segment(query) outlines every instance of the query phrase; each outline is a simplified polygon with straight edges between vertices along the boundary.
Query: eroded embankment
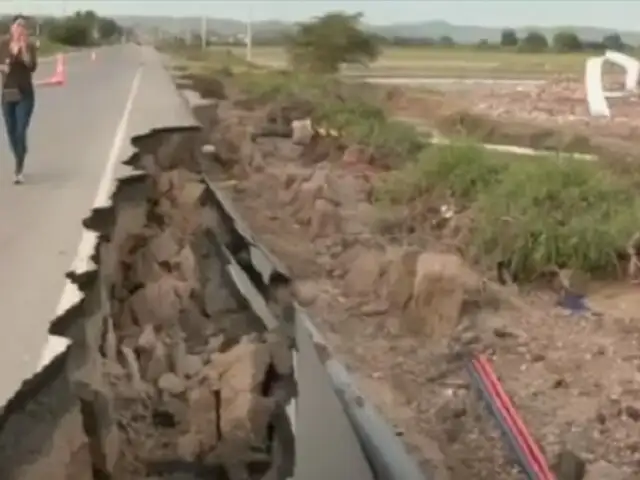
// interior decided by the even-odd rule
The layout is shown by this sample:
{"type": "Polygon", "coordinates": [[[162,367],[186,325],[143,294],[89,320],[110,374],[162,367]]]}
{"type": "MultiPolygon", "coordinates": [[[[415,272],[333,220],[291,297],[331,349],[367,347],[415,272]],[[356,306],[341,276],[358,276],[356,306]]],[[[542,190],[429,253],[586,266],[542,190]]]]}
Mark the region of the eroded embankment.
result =
{"type": "Polygon", "coordinates": [[[68,337],[74,342],[69,352],[58,360],[57,368],[49,369],[29,398],[17,399],[0,432],[0,477],[4,480],[138,479],[150,478],[282,479],[292,474],[293,437],[286,409],[296,392],[290,338],[266,308],[264,319],[251,304],[251,292],[239,285],[244,274],[229,252],[241,259],[246,246],[219,214],[213,197],[200,176],[198,132],[184,129],[153,132],[132,141],[138,151],[127,163],[141,171],[119,182],[109,208],[95,210],[84,225],[100,235],[94,258],[97,270],[73,278],[85,295],[82,301],[54,322],[51,333],[68,337]]]}

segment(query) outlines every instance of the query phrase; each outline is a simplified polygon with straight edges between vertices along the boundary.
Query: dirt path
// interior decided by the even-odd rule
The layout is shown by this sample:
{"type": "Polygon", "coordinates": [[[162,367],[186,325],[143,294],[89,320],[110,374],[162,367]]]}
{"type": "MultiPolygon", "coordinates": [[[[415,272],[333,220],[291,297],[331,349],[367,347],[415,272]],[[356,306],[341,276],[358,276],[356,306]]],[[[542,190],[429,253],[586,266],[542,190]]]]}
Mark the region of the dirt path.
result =
{"type": "MultiPolygon", "coordinates": [[[[484,281],[444,245],[379,234],[379,218],[371,202],[371,184],[377,172],[358,148],[341,149],[327,139],[317,138],[306,146],[296,146],[287,138],[259,138],[251,142],[251,133],[265,121],[265,110],[240,108],[231,101],[220,101],[213,107],[197,111],[201,121],[209,128],[209,139],[218,152],[207,173],[220,180],[230,181],[229,193],[259,238],[290,268],[297,280],[296,299],[311,311],[332,344],[356,373],[362,388],[399,430],[412,452],[420,459],[425,472],[437,471],[441,478],[465,480],[469,478],[521,479],[504,449],[495,426],[471,390],[462,360],[478,350],[489,354],[504,385],[550,461],[563,452],[575,452],[587,468],[587,479],[602,478],[603,469],[630,480],[640,473],[635,439],[639,433],[635,383],[640,360],[637,356],[640,327],[629,306],[625,317],[605,306],[603,293],[591,296],[593,312],[573,316],[556,307],[553,296],[507,292],[484,281]]],[[[618,289],[606,298],[609,306],[622,298],[618,289]]]]}

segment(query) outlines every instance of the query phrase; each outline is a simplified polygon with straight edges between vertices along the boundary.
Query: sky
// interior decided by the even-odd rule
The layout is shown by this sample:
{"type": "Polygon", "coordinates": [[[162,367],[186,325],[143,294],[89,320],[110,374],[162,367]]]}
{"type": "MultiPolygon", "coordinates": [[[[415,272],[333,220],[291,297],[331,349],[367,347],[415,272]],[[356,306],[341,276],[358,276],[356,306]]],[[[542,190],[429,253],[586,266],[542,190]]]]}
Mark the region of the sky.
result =
{"type": "Polygon", "coordinates": [[[405,1],[401,0],[353,0],[349,1],[323,0],[255,0],[251,1],[233,0],[203,0],[199,1],[181,0],[160,1],[148,0],[95,0],[91,1],[29,0],[0,0],[0,13],[51,14],[57,15],[74,11],[91,9],[102,15],[117,15],[206,16],[220,18],[246,19],[250,14],[254,20],[271,20],[294,21],[303,20],[330,11],[364,12],[367,23],[380,24],[441,20],[460,25],[473,25],[497,27],[508,26],[592,26],[623,30],[640,30],[640,0],[621,1],[617,0],[582,1],[578,0],[448,0],[444,1],[424,0],[405,1]]]}

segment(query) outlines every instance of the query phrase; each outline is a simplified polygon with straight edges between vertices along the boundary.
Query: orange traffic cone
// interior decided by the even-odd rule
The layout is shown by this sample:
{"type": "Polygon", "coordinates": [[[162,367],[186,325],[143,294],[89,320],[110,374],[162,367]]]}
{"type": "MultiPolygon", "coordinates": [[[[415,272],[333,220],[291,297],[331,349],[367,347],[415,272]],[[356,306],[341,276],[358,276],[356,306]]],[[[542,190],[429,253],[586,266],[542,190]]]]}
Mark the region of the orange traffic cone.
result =
{"type": "Polygon", "coordinates": [[[65,63],[63,54],[58,54],[56,58],[56,66],[54,74],[49,78],[45,80],[36,81],[36,85],[41,86],[60,86],[66,84],[66,74],[65,63]]]}
{"type": "Polygon", "coordinates": [[[56,62],[56,67],[54,75],[51,80],[51,83],[59,85],[65,84],[66,80],[66,71],[65,66],[64,55],[61,53],[57,55],[56,62]]]}

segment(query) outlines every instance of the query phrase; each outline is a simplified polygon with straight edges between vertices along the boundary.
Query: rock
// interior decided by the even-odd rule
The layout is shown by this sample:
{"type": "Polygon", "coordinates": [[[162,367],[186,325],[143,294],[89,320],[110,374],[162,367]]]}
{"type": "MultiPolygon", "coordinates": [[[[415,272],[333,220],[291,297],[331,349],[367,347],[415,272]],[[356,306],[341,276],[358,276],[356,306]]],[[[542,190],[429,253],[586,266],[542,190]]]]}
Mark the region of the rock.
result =
{"type": "Polygon", "coordinates": [[[384,256],[378,250],[364,249],[359,249],[355,253],[355,257],[344,280],[344,288],[347,293],[354,296],[375,295],[382,275],[385,262],[384,256]]]}
{"type": "Polygon", "coordinates": [[[309,144],[314,135],[314,131],[311,119],[309,118],[299,120],[295,120],[291,122],[292,134],[292,142],[296,145],[305,145],[309,144]]]}
{"type": "Polygon", "coordinates": [[[122,346],[121,351],[125,360],[126,366],[125,368],[129,376],[132,385],[136,391],[141,392],[144,390],[144,386],[141,375],[140,371],[140,367],[133,351],[129,347],[122,346]]]}
{"type": "Polygon", "coordinates": [[[167,262],[177,255],[179,251],[179,245],[177,237],[173,229],[167,229],[150,239],[147,248],[153,259],[156,263],[167,262]]]}
{"type": "Polygon", "coordinates": [[[317,283],[313,281],[296,281],[294,285],[294,294],[296,299],[300,305],[305,306],[311,305],[315,302],[319,295],[319,291],[317,283]]]}
{"type": "Polygon", "coordinates": [[[310,179],[302,182],[296,182],[291,186],[289,191],[283,194],[283,200],[290,200],[286,203],[291,204],[292,209],[291,214],[297,221],[304,224],[310,222],[314,206],[316,199],[321,198],[329,173],[328,168],[316,168],[310,179]]]}
{"type": "Polygon", "coordinates": [[[310,214],[310,224],[309,233],[311,238],[315,239],[334,235],[340,231],[340,215],[336,206],[330,202],[323,198],[319,198],[314,201],[312,210],[310,214]]]}
{"type": "Polygon", "coordinates": [[[194,253],[191,247],[188,246],[180,250],[180,251],[171,263],[172,267],[172,271],[176,272],[176,277],[180,280],[185,282],[194,287],[198,284],[198,273],[197,264],[194,253]]]}
{"type": "Polygon", "coordinates": [[[372,191],[372,186],[369,180],[362,176],[358,176],[341,172],[332,172],[328,176],[323,193],[323,197],[343,208],[356,209],[359,203],[364,202],[369,202],[372,191]]]}
{"type": "Polygon", "coordinates": [[[459,256],[452,254],[422,253],[417,260],[414,287],[407,314],[403,316],[404,325],[407,330],[414,333],[424,333],[431,337],[440,337],[449,335],[454,332],[460,321],[464,302],[467,298],[477,296],[481,286],[480,280],[475,273],[470,270],[459,256]]]}
{"type": "Polygon", "coordinates": [[[197,178],[184,184],[182,188],[175,193],[176,202],[179,208],[190,207],[197,205],[203,193],[206,188],[204,184],[201,180],[197,178]]]}
{"type": "Polygon", "coordinates": [[[152,352],[150,353],[147,361],[143,365],[143,376],[146,381],[150,383],[154,383],[165,373],[169,370],[169,361],[167,349],[163,343],[159,341],[157,341],[152,352]]]}
{"type": "Polygon", "coordinates": [[[136,320],[139,325],[144,326],[147,324],[160,325],[169,325],[177,319],[179,314],[183,307],[185,299],[189,297],[192,288],[185,282],[182,282],[168,275],[166,275],[158,281],[151,283],[140,289],[129,299],[128,305],[136,320]]]}
{"type": "Polygon", "coordinates": [[[358,202],[354,209],[341,210],[343,232],[345,236],[349,236],[356,237],[368,234],[371,230],[373,225],[378,221],[379,215],[379,210],[374,206],[367,202],[358,202]]]}
{"type": "Polygon", "coordinates": [[[105,337],[104,342],[104,347],[106,358],[110,363],[117,364],[117,358],[118,344],[114,326],[113,317],[109,314],[106,319],[105,337]]]}
{"type": "Polygon", "coordinates": [[[185,382],[179,377],[173,373],[169,372],[162,375],[158,380],[158,388],[163,391],[173,395],[178,395],[184,392],[186,388],[185,382]]]}
{"type": "Polygon", "coordinates": [[[386,314],[389,310],[389,304],[385,301],[379,300],[367,304],[361,307],[359,311],[362,315],[367,316],[377,316],[386,314]]]}
{"type": "Polygon", "coordinates": [[[193,433],[189,432],[178,439],[177,446],[177,450],[179,458],[183,460],[191,462],[195,460],[200,453],[201,449],[199,438],[193,433]]]}
{"type": "Polygon", "coordinates": [[[268,345],[255,343],[239,343],[229,351],[212,355],[211,362],[207,369],[212,368],[220,379],[224,387],[227,391],[231,390],[237,393],[246,392],[252,392],[259,393],[267,370],[271,361],[271,352],[268,345]]]}
{"type": "Polygon", "coordinates": [[[216,335],[218,336],[210,337],[208,340],[206,350],[209,354],[212,354],[218,352],[220,348],[224,341],[224,337],[221,335],[216,335]]]}
{"type": "Polygon", "coordinates": [[[174,335],[169,346],[171,361],[175,374],[184,379],[187,375],[186,372],[186,363],[188,354],[185,342],[182,336],[174,335]]]}
{"type": "Polygon", "coordinates": [[[243,442],[248,446],[265,444],[266,440],[267,429],[276,405],[275,400],[248,392],[229,395],[223,386],[221,399],[222,403],[220,409],[220,429],[222,436],[226,440],[234,439],[243,442]]]}
{"type": "MultiPolygon", "coordinates": [[[[583,459],[571,450],[562,450],[558,455],[553,465],[553,469],[557,477],[557,480],[583,480],[585,475],[586,465],[583,459]]],[[[598,480],[605,480],[606,477],[602,477],[598,480]]]]}
{"type": "Polygon", "coordinates": [[[201,152],[206,155],[212,155],[216,153],[216,149],[214,145],[208,144],[204,144],[201,148],[201,152]]]}
{"type": "Polygon", "coordinates": [[[183,365],[181,366],[181,370],[187,378],[195,377],[204,367],[204,363],[200,357],[195,355],[186,355],[183,365]]]}
{"type": "Polygon", "coordinates": [[[636,422],[640,421],[640,409],[638,406],[629,404],[624,407],[624,413],[626,417],[636,422]]]}
{"type": "Polygon", "coordinates": [[[138,347],[145,350],[152,351],[155,347],[158,341],[153,325],[148,324],[143,327],[142,332],[139,337],[137,343],[138,347]]]}
{"type": "Polygon", "coordinates": [[[165,273],[161,266],[155,260],[147,249],[144,249],[138,253],[133,260],[132,265],[132,271],[131,275],[133,279],[139,283],[144,284],[160,280],[165,273]]]}
{"type": "Polygon", "coordinates": [[[386,297],[388,301],[393,308],[403,310],[408,306],[413,294],[417,264],[417,260],[421,252],[418,249],[396,248],[389,250],[388,255],[389,263],[385,279],[386,289],[386,297]]]}
{"type": "Polygon", "coordinates": [[[189,391],[187,398],[188,406],[188,415],[189,433],[192,438],[183,440],[184,442],[185,453],[191,452],[195,449],[200,453],[208,453],[213,450],[220,440],[218,434],[218,405],[213,391],[206,385],[202,385],[189,391]]]}

